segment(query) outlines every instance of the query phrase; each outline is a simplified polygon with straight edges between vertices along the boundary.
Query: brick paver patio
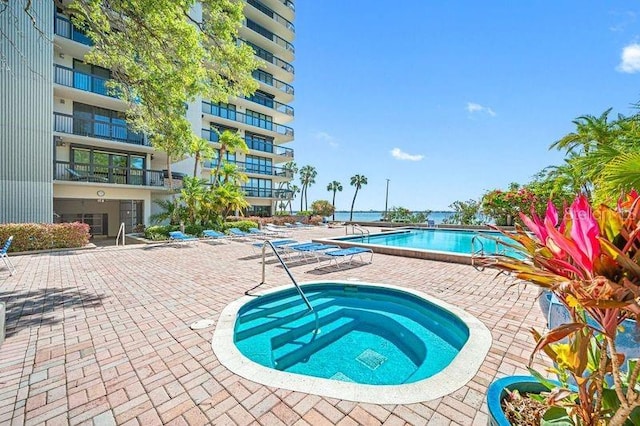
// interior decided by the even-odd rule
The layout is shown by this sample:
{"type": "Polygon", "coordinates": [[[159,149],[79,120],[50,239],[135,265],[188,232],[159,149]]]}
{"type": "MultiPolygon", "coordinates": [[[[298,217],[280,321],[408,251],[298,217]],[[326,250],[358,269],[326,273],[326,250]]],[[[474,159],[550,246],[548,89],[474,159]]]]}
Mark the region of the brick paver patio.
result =
{"type": "MultiPolygon", "coordinates": [[[[0,349],[0,424],[23,424],[152,425],[156,424],[303,425],[374,425],[433,424],[486,425],[485,391],[495,377],[526,372],[525,366],[533,345],[528,330],[532,325],[542,329],[544,321],[536,302],[537,290],[495,279],[495,271],[480,272],[469,266],[375,254],[373,264],[338,270],[314,270],[315,264],[294,265],[291,269],[299,282],[336,279],[386,283],[413,288],[458,306],[479,318],[492,331],[493,345],[475,379],[452,394],[436,400],[407,405],[378,405],[358,403],[268,387],[234,375],[218,362],[210,346],[214,327],[193,331],[188,326],[199,319],[216,319],[224,306],[261,281],[261,263],[247,243],[216,244],[203,242],[179,247],[163,244],[104,248],[11,257],[19,272],[10,278],[6,269],[0,269],[0,300],[7,303],[7,337],[0,349]]],[[[300,240],[344,234],[344,229],[296,230],[294,237],[300,240]]],[[[289,284],[283,269],[272,264],[267,266],[267,287],[289,284]]]]}

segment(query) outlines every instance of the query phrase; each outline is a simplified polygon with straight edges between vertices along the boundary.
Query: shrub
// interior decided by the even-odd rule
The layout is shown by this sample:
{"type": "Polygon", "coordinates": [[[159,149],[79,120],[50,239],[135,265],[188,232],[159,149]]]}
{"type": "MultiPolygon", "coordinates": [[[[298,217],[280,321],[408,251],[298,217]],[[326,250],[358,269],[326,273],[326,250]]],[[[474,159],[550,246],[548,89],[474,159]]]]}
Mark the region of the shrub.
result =
{"type": "Polygon", "coordinates": [[[240,221],[225,222],[223,226],[223,230],[225,231],[229,229],[230,228],[237,228],[247,233],[250,228],[256,228],[258,227],[258,223],[254,221],[246,220],[242,220],[240,221]]]}
{"type": "Polygon", "coordinates": [[[169,238],[169,231],[179,230],[179,226],[175,225],[153,225],[155,226],[150,226],[145,229],[144,234],[145,238],[149,240],[156,241],[160,241],[165,240],[169,238]]]}
{"type": "Polygon", "coordinates": [[[11,252],[18,252],[59,248],[73,248],[82,247],[88,244],[90,236],[89,231],[89,225],[76,222],[72,223],[50,224],[27,223],[13,224],[4,224],[0,225],[0,241],[4,242],[9,236],[13,235],[14,239],[10,249],[11,252]]]}
{"type": "Polygon", "coordinates": [[[325,217],[333,214],[335,210],[333,205],[329,201],[325,200],[316,200],[311,204],[313,214],[325,217]]]}

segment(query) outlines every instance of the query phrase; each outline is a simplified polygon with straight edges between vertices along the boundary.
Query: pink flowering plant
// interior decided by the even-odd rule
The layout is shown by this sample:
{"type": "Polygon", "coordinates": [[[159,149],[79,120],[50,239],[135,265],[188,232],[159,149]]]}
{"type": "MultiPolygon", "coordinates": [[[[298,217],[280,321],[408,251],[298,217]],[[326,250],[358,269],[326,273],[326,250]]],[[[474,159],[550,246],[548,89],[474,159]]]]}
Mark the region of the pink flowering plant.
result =
{"type": "Polygon", "coordinates": [[[517,225],[515,233],[503,233],[515,241],[511,246],[525,257],[495,256],[484,257],[481,261],[483,265],[501,270],[553,292],[570,313],[571,321],[542,334],[532,329],[537,344],[531,356],[530,363],[535,353],[543,350],[555,364],[550,370],[557,375],[560,385],[554,385],[533,369],[529,370],[551,389],[542,399],[548,408],[543,418],[566,424],[595,425],[640,424],[640,387],[638,383],[640,364],[636,360],[626,359],[616,348],[616,337],[622,322],[628,319],[639,320],[640,310],[640,196],[634,191],[618,202],[617,209],[602,205],[593,209],[584,195],[578,196],[561,218],[556,207],[550,201],[542,218],[533,209],[530,216],[520,213],[520,218],[529,231],[517,225]]]}

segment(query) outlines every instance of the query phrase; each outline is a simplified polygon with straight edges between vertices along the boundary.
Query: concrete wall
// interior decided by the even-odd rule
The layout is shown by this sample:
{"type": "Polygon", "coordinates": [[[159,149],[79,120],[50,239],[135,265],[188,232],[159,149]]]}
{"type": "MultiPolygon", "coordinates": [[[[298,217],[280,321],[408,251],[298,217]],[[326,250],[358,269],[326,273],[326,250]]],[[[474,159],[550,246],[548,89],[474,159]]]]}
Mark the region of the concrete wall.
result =
{"type": "Polygon", "coordinates": [[[5,10],[0,15],[0,31],[4,33],[0,57],[0,223],[15,222],[53,222],[53,153],[52,116],[53,93],[52,82],[54,5],[50,1],[31,2],[32,15],[37,17],[37,30],[23,10],[26,0],[11,0],[4,6],[5,10]],[[8,38],[12,43],[7,42],[4,37],[8,38]]]}

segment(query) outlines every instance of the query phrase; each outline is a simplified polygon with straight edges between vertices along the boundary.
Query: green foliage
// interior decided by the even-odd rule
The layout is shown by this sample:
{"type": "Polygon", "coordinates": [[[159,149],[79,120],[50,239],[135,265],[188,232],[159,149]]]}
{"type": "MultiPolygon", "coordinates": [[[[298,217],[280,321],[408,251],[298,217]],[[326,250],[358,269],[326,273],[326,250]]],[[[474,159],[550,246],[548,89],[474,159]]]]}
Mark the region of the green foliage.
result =
{"type": "Polygon", "coordinates": [[[244,2],[233,0],[170,0],[111,2],[74,0],[66,6],[65,12],[71,15],[73,23],[87,34],[94,43],[84,60],[112,70],[112,80],[107,84],[111,91],[128,103],[128,121],[134,128],[150,135],[153,146],[166,153],[170,184],[172,183],[171,164],[189,152],[204,152],[195,146],[198,142],[185,115],[187,104],[199,98],[207,99],[213,102],[226,102],[230,96],[250,95],[259,86],[250,73],[259,66],[251,47],[237,43],[239,29],[242,23],[244,2]],[[202,10],[202,17],[193,15],[196,10],[202,10]]]}
{"type": "Polygon", "coordinates": [[[350,180],[350,185],[356,187],[355,191],[351,206],[350,215],[350,221],[352,221],[355,202],[358,192],[362,187],[368,183],[367,178],[363,175],[357,174],[352,176],[350,180]]]}
{"type": "Polygon", "coordinates": [[[496,225],[502,226],[520,223],[520,213],[530,214],[532,210],[539,215],[543,215],[549,201],[555,204],[562,205],[571,201],[575,195],[566,187],[558,187],[556,179],[551,175],[544,171],[537,174],[532,181],[523,186],[512,182],[507,190],[496,189],[483,194],[481,212],[494,219],[496,225]]]}
{"type": "Polygon", "coordinates": [[[402,207],[392,207],[387,213],[385,220],[393,222],[421,223],[426,222],[430,213],[429,211],[425,212],[419,212],[413,213],[406,208],[402,207]]]}
{"type": "Polygon", "coordinates": [[[179,230],[179,225],[153,225],[155,226],[150,226],[145,229],[144,235],[145,239],[155,241],[161,241],[169,239],[169,232],[179,230]]]}
{"type": "Polygon", "coordinates": [[[313,202],[311,206],[313,215],[318,215],[324,217],[329,216],[333,214],[335,210],[333,205],[329,201],[325,200],[317,200],[313,202]]]}
{"type": "Polygon", "coordinates": [[[253,221],[245,220],[241,220],[243,221],[224,222],[223,226],[223,230],[226,231],[231,228],[237,228],[247,233],[249,229],[254,228],[258,228],[258,223],[253,221]]]}
{"type": "Polygon", "coordinates": [[[89,225],[76,222],[72,223],[50,224],[29,223],[11,224],[0,224],[0,244],[3,244],[9,236],[13,235],[14,239],[9,250],[11,252],[19,252],[60,248],[73,248],[82,247],[88,244],[90,236],[89,231],[89,225]]]}
{"type": "Polygon", "coordinates": [[[448,207],[454,210],[454,214],[443,220],[443,224],[468,225],[479,225],[483,223],[479,218],[481,203],[472,199],[465,201],[456,201],[448,207]]]}
{"type": "Polygon", "coordinates": [[[314,166],[306,165],[299,169],[300,175],[300,181],[302,186],[301,191],[301,201],[300,210],[303,210],[303,199],[304,201],[304,209],[308,211],[307,195],[307,191],[308,187],[315,183],[315,179],[317,175],[317,172],[314,166]]]}

